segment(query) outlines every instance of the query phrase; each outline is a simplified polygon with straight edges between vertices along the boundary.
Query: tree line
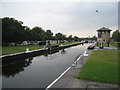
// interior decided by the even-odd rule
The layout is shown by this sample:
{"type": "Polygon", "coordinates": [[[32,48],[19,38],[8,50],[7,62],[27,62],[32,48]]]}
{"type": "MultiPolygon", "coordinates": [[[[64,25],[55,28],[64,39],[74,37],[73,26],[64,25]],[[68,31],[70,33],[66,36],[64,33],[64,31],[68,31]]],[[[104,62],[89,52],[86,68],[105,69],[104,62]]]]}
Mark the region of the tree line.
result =
{"type": "MultiPolygon", "coordinates": [[[[68,38],[65,34],[58,32],[60,33],[56,33],[54,36],[53,33],[51,30],[43,30],[41,27],[37,26],[36,26],[31,29],[27,26],[23,26],[23,22],[21,21],[16,20],[15,18],[3,17],[4,18],[0,18],[1,21],[2,19],[2,44],[6,46],[13,42],[16,44],[18,43],[22,43],[24,41],[39,41],[54,40],[58,40],[62,41],[65,40],[69,41],[73,40],[78,41],[85,39],[85,38],[80,38],[77,36],[72,37],[74,36],[72,35],[68,36],[68,38]]],[[[94,37],[90,38],[86,38],[87,39],[96,39],[95,35],[94,37]]]]}
{"type": "Polygon", "coordinates": [[[112,39],[117,42],[120,42],[120,34],[119,30],[115,30],[117,31],[114,31],[112,35],[112,39]]]}

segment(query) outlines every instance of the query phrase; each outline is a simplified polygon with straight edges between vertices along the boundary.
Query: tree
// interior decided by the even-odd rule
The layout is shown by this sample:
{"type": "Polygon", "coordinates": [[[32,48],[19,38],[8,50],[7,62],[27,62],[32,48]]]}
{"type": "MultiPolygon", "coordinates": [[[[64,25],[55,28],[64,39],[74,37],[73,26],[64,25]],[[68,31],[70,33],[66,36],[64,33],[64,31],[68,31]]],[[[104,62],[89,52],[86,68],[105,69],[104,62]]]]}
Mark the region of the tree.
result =
{"type": "Polygon", "coordinates": [[[68,41],[72,41],[73,39],[72,35],[69,35],[68,37],[68,41]]]}
{"type": "Polygon", "coordinates": [[[3,44],[7,45],[12,42],[19,43],[17,42],[23,41],[24,31],[24,27],[21,25],[24,23],[13,18],[5,17],[6,18],[2,18],[2,40],[3,44]]]}
{"type": "Polygon", "coordinates": [[[113,32],[112,37],[114,40],[115,41],[120,42],[120,32],[117,30],[113,32]]]}
{"type": "Polygon", "coordinates": [[[90,39],[93,40],[97,41],[97,37],[95,36],[94,36],[90,39]]]}
{"type": "Polygon", "coordinates": [[[34,40],[33,37],[32,31],[31,30],[28,26],[24,26],[24,41],[29,41],[34,40]]]}
{"type": "Polygon", "coordinates": [[[56,33],[55,36],[57,40],[64,40],[66,37],[64,34],[60,33],[56,33]]]}
{"type": "Polygon", "coordinates": [[[19,21],[13,18],[5,17],[4,18],[0,18],[1,21],[2,19],[2,44],[5,45],[9,45],[9,43],[14,42],[15,44],[20,43],[24,41],[32,41],[30,40],[34,41],[38,41],[49,40],[54,40],[56,39],[61,41],[62,42],[65,40],[71,41],[74,40],[78,40],[81,39],[76,36],[73,38],[71,34],[67,39],[66,35],[65,35],[61,33],[56,33],[54,37],[53,34],[51,30],[47,30],[45,31],[40,27],[37,26],[31,29],[27,26],[23,26],[23,22],[21,21],[19,21]]]}
{"type": "Polygon", "coordinates": [[[55,36],[57,40],[60,40],[60,42],[64,42],[65,38],[66,40],[66,35],[65,35],[61,33],[56,33],[55,36]]]}
{"type": "Polygon", "coordinates": [[[42,28],[35,26],[37,27],[32,28],[32,32],[31,30],[32,34],[32,36],[33,40],[40,41],[38,40],[43,40],[43,36],[45,33],[45,32],[42,28]]]}
{"type": "Polygon", "coordinates": [[[79,41],[79,38],[76,36],[74,36],[74,40],[77,41],[79,41]]]}
{"type": "Polygon", "coordinates": [[[53,32],[52,34],[51,30],[47,30],[44,34],[43,36],[44,40],[52,40],[53,36],[53,32]]]}

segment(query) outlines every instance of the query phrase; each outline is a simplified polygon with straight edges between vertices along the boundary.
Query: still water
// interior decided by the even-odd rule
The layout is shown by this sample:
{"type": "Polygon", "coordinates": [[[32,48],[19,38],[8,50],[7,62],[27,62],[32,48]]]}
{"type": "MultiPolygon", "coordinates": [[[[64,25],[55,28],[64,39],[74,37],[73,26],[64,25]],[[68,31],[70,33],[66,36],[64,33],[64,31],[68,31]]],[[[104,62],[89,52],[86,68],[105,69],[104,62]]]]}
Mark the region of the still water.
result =
{"type": "Polygon", "coordinates": [[[51,54],[47,54],[38,56],[31,58],[26,59],[15,63],[9,64],[3,67],[2,76],[3,88],[45,88],[53,81],[63,72],[69,67],[72,65],[72,64],[77,58],[80,55],[86,50],[89,44],[84,44],[83,46],[81,45],[76,46],[69,48],[67,48],[63,50],[59,50],[58,52],[51,54]]]}

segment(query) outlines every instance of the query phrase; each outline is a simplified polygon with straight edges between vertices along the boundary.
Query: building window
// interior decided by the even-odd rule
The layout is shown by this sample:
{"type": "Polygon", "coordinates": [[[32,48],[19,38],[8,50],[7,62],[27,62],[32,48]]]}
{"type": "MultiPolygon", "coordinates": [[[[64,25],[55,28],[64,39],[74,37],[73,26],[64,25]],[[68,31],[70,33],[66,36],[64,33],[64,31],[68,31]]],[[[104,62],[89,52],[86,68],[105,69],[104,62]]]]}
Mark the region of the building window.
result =
{"type": "Polygon", "coordinates": [[[101,32],[98,32],[98,38],[101,38],[101,32]]]}
{"type": "Polygon", "coordinates": [[[106,31],[102,31],[103,35],[105,32],[106,31]]]}

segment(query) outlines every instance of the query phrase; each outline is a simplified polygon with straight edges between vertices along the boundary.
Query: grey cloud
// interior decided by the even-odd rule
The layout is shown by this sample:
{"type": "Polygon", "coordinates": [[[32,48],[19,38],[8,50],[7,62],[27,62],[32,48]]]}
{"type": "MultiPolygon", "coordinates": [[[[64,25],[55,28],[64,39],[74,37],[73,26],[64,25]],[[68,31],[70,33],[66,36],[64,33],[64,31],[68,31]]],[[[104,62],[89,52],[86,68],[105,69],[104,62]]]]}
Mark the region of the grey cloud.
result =
{"type": "Polygon", "coordinates": [[[70,34],[74,33],[80,36],[90,36],[96,34],[95,30],[103,26],[115,27],[112,29],[116,29],[117,25],[118,15],[117,8],[117,2],[78,2],[56,2],[38,3],[17,3],[13,2],[15,3],[4,3],[3,6],[3,16],[13,16],[13,17],[24,21],[25,25],[32,27],[36,25],[41,26],[46,29],[50,29],[54,31],[52,32],[62,32],[66,34],[70,34]],[[99,12],[97,13],[95,12],[96,8],[99,12]]]}

